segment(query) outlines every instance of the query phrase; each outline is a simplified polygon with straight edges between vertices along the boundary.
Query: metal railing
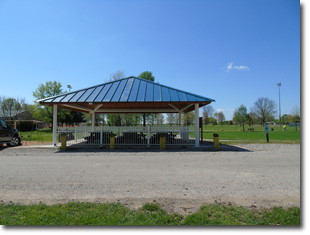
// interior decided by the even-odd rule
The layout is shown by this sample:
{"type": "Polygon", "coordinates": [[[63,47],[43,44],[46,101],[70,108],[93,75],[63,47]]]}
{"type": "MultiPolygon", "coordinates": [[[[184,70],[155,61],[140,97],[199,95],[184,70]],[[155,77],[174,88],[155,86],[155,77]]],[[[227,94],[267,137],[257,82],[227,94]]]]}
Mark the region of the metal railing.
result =
{"type": "Polygon", "coordinates": [[[190,137],[190,133],[195,133],[195,128],[186,126],[182,127],[170,127],[143,126],[133,127],[119,126],[97,126],[93,128],[89,126],[82,126],[80,127],[58,127],[57,134],[57,141],[60,142],[61,134],[67,134],[67,146],[72,145],[110,145],[110,136],[115,136],[115,145],[148,145],[146,146],[155,145],[159,145],[160,141],[160,136],[163,135],[166,137],[166,145],[194,145],[196,140],[190,137]]]}

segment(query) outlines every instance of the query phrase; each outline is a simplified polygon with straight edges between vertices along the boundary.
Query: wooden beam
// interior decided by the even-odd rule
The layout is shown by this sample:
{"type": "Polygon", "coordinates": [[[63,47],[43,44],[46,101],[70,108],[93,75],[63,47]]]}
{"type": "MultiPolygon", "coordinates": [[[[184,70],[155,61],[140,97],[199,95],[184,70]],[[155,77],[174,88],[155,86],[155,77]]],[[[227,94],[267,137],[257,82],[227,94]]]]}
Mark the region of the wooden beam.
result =
{"type": "Polygon", "coordinates": [[[174,109],[99,109],[95,112],[108,113],[177,113],[179,112],[174,109]]]}
{"type": "Polygon", "coordinates": [[[61,106],[63,106],[75,109],[82,110],[88,112],[93,112],[94,110],[90,108],[78,105],[71,105],[65,104],[61,104],[61,106]]]}
{"type": "Polygon", "coordinates": [[[187,109],[191,107],[193,104],[190,104],[186,106],[181,109],[180,108],[180,112],[182,112],[187,109]]]}
{"type": "Polygon", "coordinates": [[[94,108],[94,112],[95,112],[104,104],[100,104],[98,105],[94,108]]]}

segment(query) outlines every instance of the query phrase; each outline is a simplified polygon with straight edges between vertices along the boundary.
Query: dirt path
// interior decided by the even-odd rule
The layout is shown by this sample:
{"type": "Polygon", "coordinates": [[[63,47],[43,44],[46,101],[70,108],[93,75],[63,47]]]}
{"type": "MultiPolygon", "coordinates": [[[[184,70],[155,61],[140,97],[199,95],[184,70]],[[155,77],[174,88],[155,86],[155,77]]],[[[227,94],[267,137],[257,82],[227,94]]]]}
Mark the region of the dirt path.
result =
{"type": "Polygon", "coordinates": [[[28,204],[40,202],[50,204],[72,201],[107,202],[122,202],[133,208],[137,208],[148,202],[157,202],[163,205],[169,212],[188,213],[195,212],[202,205],[208,203],[221,203],[229,205],[239,205],[252,208],[280,206],[287,207],[300,205],[300,145],[264,144],[252,144],[239,146],[247,151],[221,151],[217,152],[209,151],[147,151],[143,152],[131,151],[113,151],[94,149],[83,149],[68,151],[59,151],[53,148],[0,148],[0,200],[4,203],[19,203],[28,204]]]}

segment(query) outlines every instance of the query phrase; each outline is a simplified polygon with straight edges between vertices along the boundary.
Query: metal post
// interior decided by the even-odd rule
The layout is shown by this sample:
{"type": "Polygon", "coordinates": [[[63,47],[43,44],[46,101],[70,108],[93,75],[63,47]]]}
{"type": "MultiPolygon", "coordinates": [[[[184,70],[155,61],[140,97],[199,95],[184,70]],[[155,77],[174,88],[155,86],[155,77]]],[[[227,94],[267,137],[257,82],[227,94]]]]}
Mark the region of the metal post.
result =
{"type": "Polygon", "coordinates": [[[102,146],[103,142],[103,126],[101,126],[100,137],[100,146],[102,146]]]}
{"type": "Polygon", "coordinates": [[[74,138],[76,144],[77,142],[77,126],[75,126],[75,135],[74,138]]]}
{"type": "Polygon", "coordinates": [[[279,88],[279,122],[281,128],[281,110],[280,97],[280,91],[281,83],[278,83],[277,85],[279,88]]]}
{"type": "Polygon", "coordinates": [[[199,104],[197,104],[199,103],[195,104],[195,147],[199,147],[199,104]]]}
{"type": "Polygon", "coordinates": [[[56,146],[56,145],[57,137],[56,139],[57,131],[57,105],[53,105],[53,145],[56,146]]]}
{"type": "Polygon", "coordinates": [[[179,133],[181,140],[182,138],[182,123],[181,116],[182,112],[180,110],[179,115],[179,133]]]}
{"type": "Polygon", "coordinates": [[[150,147],[150,126],[148,126],[147,130],[148,128],[148,134],[147,137],[148,135],[147,140],[147,147],[150,147]]]}
{"type": "Polygon", "coordinates": [[[95,125],[95,113],[93,110],[92,115],[92,131],[94,131],[95,125]]]}

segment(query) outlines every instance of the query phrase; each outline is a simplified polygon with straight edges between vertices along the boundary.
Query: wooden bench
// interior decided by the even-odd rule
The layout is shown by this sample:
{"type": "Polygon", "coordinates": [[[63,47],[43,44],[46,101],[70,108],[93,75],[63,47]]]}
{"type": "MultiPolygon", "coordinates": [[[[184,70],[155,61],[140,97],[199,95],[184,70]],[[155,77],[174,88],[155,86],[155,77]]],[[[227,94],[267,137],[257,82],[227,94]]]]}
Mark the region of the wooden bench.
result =
{"type": "Polygon", "coordinates": [[[248,131],[254,131],[254,128],[248,128],[248,131]]]}

